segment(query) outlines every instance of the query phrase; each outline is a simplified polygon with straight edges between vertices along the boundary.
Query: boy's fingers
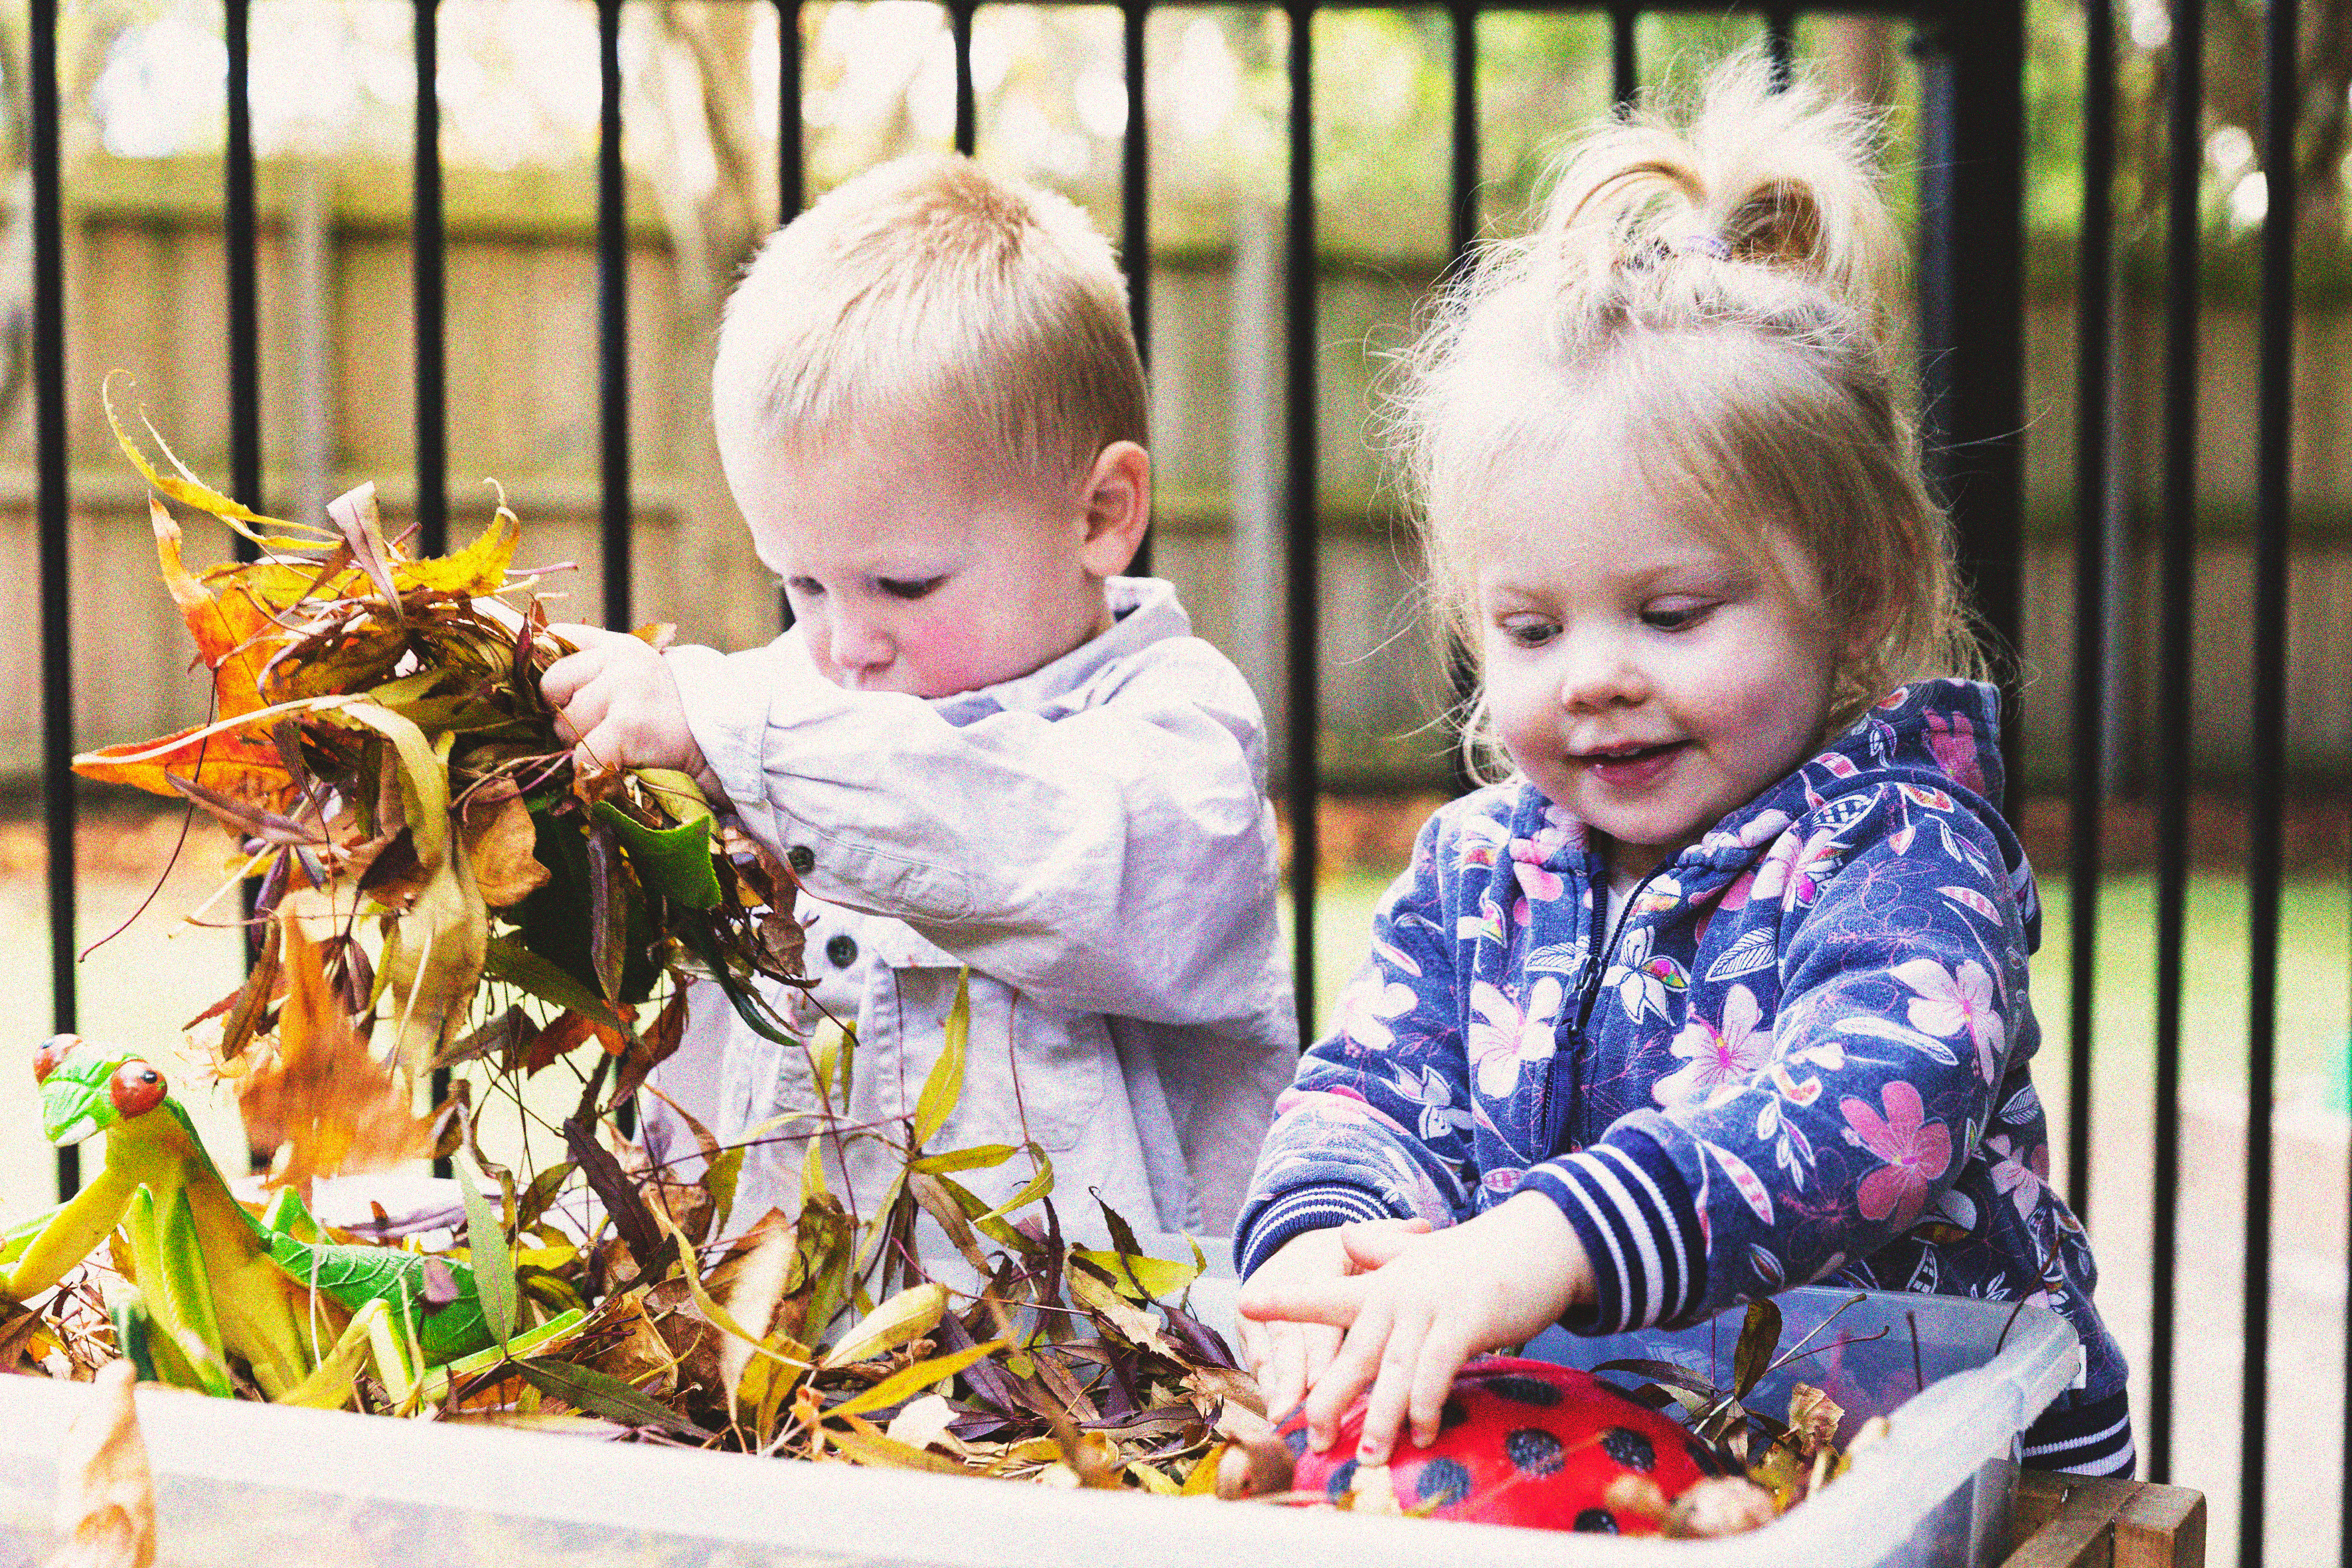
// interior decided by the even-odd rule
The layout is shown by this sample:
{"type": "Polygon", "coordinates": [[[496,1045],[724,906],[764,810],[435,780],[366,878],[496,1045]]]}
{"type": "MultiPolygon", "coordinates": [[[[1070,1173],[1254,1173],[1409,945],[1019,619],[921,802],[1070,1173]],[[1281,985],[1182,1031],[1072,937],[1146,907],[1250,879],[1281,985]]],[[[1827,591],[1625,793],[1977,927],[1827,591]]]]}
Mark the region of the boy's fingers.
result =
{"type": "Polygon", "coordinates": [[[1338,1353],[1343,1340],[1342,1331],[1321,1324],[1303,1324],[1297,1328],[1303,1348],[1304,1375],[1300,1394],[1322,1377],[1338,1353]]]}
{"type": "Polygon", "coordinates": [[[560,708],[567,704],[601,672],[604,660],[595,651],[584,651],[565,656],[552,662],[541,675],[541,690],[548,700],[560,708]]]}
{"type": "Polygon", "coordinates": [[[1309,1380],[1306,1368],[1305,1331],[1296,1325],[1277,1325],[1267,1331],[1272,1342],[1269,1361],[1271,1375],[1264,1388],[1267,1418],[1278,1422],[1304,1397],[1309,1380]]]}

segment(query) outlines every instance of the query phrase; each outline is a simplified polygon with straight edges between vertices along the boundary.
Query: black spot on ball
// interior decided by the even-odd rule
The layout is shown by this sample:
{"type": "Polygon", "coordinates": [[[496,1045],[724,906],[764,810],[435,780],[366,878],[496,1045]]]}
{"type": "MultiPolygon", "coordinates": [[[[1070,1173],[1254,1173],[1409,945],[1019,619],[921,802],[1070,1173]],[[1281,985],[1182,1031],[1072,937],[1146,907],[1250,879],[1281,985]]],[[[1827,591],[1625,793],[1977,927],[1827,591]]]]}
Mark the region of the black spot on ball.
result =
{"type": "Polygon", "coordinates": [[[1562,1466],[1563,1445],[1554,1434],[1540,1428],[1515,1429],[1505,1437],[1504,1446],[1507,1456],[1517,1472],[1531,1477],[1542,1477],[1557,1473],[1562,1466]]]}
{"type": "Polygon", "coordinates": [[[1554,1407],[1561,1402],[1561,1393],[1556,1385],[1537,1378],[1514,1374],[1503,1374],[1486,1380],[1485,1387],[1497,1396],[1516,1403],[1541,1408],[1554,1407]]]}
{"type": "Polygon", "coordinates": [[[1685,1443],[1686,1453],[1704,1475],[1718,1477],[1728,1473],[1720,1458],[1706,1446],[1694,1440],[1685,1443]]]}
{"type": "Polygon", "coordinates": [[[1294,1458],[1303,1458],[1308,1444],[1308,1435],[1304,1424],[1283,1434],[1285,1443],[1294,1458]]]}
{"type": "Polygon", "coordinates": [[[1468,1499],[1472,1482],[1468,1469],[1457,1460],[1443,1457],[1430,1459],[1419,1471],[1415,1480],[1417,1500],[1422,1507],[1430,1508],[1452,1506],[1468,1499]]]}
{"type": "Polygon", "coordinates": [[[1351,1458],[1341,1463],[1328,1478],[1326,1485],[1327,1497],[1335,1502],[1349,1494],[1358,1467],[1358,1461],[1351,1458]]]}
{"type": "Polygon", "coordinates": [[[1656,1461],[1655,1447],[1648,1436],[1627,1428],[1612,1426],[1604,1430],[1600,1436],[1601,1447],[1612,1459],[1633,1470],[1647,1473],[1654,1468],[1656,1461]]]}
{"type": "Polygon", "coordinates": [[[1576,1516],[1571,1528],[1576,1532],[1615,1534],[1620,1533],[1618,1525],[1612,1514],[1604,1509],[1595,1508],[1582,1510],[1576,1516]]]}
{"type": "Polygon", "coordinates": [[[1441,1412],[1440,1431],[1446,1431],[1467,1423],[1469,1415],[1466,1406],[1460,1398],[1449,1396],[1444,1403],[1441,1412]]]}

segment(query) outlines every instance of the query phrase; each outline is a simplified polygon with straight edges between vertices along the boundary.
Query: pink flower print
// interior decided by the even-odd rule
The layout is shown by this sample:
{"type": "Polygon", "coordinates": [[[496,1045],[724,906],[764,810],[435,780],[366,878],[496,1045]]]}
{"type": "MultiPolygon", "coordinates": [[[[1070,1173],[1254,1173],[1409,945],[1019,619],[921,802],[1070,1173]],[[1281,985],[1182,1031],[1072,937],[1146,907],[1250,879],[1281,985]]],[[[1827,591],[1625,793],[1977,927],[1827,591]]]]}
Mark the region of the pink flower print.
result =
{"type": "Polygon", "coordinates": [[[1545,975],[1528,990],[1524,1003],[1486,982],[1475,983],[1471,994],[1472,1019],[1467,1029],[1466,1048],[1475,1069],[1478,1094],[1488,1100],[1507,1099],[1517,1087],[1522,1064],[1547,1059],[1556,1052],[1556,1023],[1566,994],[1559,978],[1545,975]]]}
{"type": "Polygon", "coordinates": [[[1380,970],[1367,968],[1345,989],[1338,1004],[1338,1030],[1350,1045],[1369,1051],[1387,1051],[1396,1039],[1390,1022],[1409,1014],[1418,1002],[1415,993],[1403,984],[1387,981],[1380,970]]]}
{"type": "Polygon", "coordinates": [[[1987,1139],[1987,1147],[1998,1157],[1990,1169],[1996,1193],[2009,1194],[2021,1220],[2030,1225],[2047,1181],[2049,1166],[2048,1148],[2045,1142],[2028,1151],[2021,1147],[2012,1148],[2011,1138],[2001,1133],[1987,1139]]]}
{"type": "Polygon", "coordinates": [[[1654,1099],[1664,1108],[1705,1103],[1719,1093],[1727,1099],[1764,1067],[1771,1053],[1771,1030],[1760,1026],[1761,1009],[1753,993],[1744,985],[1733,985],[1725,999],[1720,1026],[1709,1024],[1695,1010],[1671,1047],[1674,1055],[1685,1059],[1685,1065],[1653,1086],[1654,1099]]]}
{"type": "Polygon", "coordinates": [[[1986,789],[1971,719],[1965,713],[1947,715],[1931,710],[1925,715],[1930,751],[1944,772],[1962,786],[1981,795],[1986,789]]]}
{"type": "Polygon", "coordinates": [[[1849,1097],[1840,1103],[1849,1128],[1847,1138],[1885,1163],[1863,1179],[1856,1194],[1860,1213],[1870,1221],[1892,1218],[1896,1231],[1908,1228],[1921,1214],[1934,1182],[1943,1176],[1951,1163],[1952,1140],[1945,1122],[1924,1121],[1924,1105],[1915,1086],[1899,1079],[1885,1085],[1882,1098],[1885,1117],[1860,1100],[1849,1097]]]}
{"type": "Polygon", "coordinates": [[[1511,841],[1509,848],[1517,885],[1526,898],[1548,902],[1560,899],[1567,884],[1560,876],[1545,868],[1542,863],[1544,857],[1532,840],[1521,838],[1511,841]]]}
{"type": "Polygon", "coordinates": [[[1747,897],[1761,901],[1780,897],[1788,910],[1811,904],[1818,896],[1821,881],[1834,866],[1836,853],[1843,847],[1836,842],[1833,830],[1822,829],[1800,845],[1793,835],[1782,837],[1756,872],[1756,879],[1747,897]]]}
{"type": "Polygon", "coordinates": [[[1974,960],[1964,961],[1956,971],[1948,971],[1933,959],[1920,958],[1898,965],[1890,973],[1919,994],[1908,1005],[1907,1015],[1912,1026],[1926,1034],[1947,1039],[1966,1033],[1976,1049],[1979,1076],[1988,1084],[1997,1081],[2005,1041],[2005,1027],[1992,975],[1974,960]]]}
{"type": "Polygon", "coordinates": [[[1736,827],[1717,829],[1709,832],[1702,841],[1701,849],[1706,853],[1731,847],[1752,848],[1768,841],[1781,832],[1792,819],[1788,813],[1776,808],[1764,811],[1742,822],[1736,827]]]}
{"type": "Polygon", "coordinates": [[[1517,841],[1514,846],[1514,854],[1517,849],[1517,843],[1528,843],[1537,860],[1547,861],[1569,848],[1582,849],[1588,841],[1583,825],[1558,805],[1549,805],[1544,810],[1545,826],[1536,831],[1531,839],[1517,841]]]}

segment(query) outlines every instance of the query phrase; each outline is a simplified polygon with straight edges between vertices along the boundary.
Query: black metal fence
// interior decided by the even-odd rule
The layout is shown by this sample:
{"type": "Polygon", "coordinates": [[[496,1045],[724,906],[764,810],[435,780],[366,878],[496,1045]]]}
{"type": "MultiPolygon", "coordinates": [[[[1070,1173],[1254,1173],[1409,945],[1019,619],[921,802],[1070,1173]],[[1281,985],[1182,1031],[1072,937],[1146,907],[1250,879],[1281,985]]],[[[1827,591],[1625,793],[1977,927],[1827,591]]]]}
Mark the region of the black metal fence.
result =
{"type": "MultiPolygon", "coordinates": [[[[1983,626],[2003,647],[2017,647],[2021,626],[2025,15],[2021,0],[1837,6],[1909,19],[1920,83],[1917,259],[1923,419],[1983,626]]],[[[2188,856],[2203,0],[2171,0],[2158,636],[2153,1290],[2148,1396],[2139,1411],[2147,1475],[2170,1479],[2175,1417],[2183,937],[2188,856]]],[[[2272,1192],[2272,1118],[2284,780],[2290,362],[2295,204],[2276,187],[2263,224],[2248,932],[2251,958],[2240,1562],[2263,1562],[2272,1192]]],[[[2071,1201],[2086,1213],[2093,1155],[2120,1162],[2137,1150],[2093,1151],[2092,1075],[2105,763],[2100,700],[2114,678],[2103,585],[2109,578],[2110,328],[2116,250],[2111,195],[2116,163],[2114,0],[2084,0],[2067,1118],[2071,1201]]],[[[75,816],[70,730],[68,514],[56,0],[30,0],[28,105],[33,188],[34,347],[53,1026],[74,1028],[75,816]]],[[[1315,0],[1286,0],[1290,89],[1286,233],[1287,779],[1301,1017],[1313,1017],[1318,766],[1317,283],[1313,115],[1315,0]]],[[[598,174],[603,548],[606,625],[630,622],[630,500],[619,0],[599,0],[603,114],[598,174]]],[[[422,548],[446,549],[445,289],[436,0],[415,0],[415,285],[416,468],[422,548]]],[[[228,395],[233,492],[263,506],[247,0],[226,0],[227,153],[223,194],[229,302],[228,395]]],[[[1627,101],[1640,82],[1637,13],[1721,10],[1720,5],[1489,5],[1452,0],[1452,243],[1458,260],[1478,230],[1478,18],[1505,8],[1606,11],[1615,94],[1627,101]]],[[[1150,315],[1144,0],[1121,0],[1128,103],[1120,184],[1131,302],[1139,341],[1150,315]]],[[[2271,0],[2266,23],[2262,168],[2294,167],[2296,0],[2271,0]]],[[[800,211],[803,195],[802,0],[773,0],[780,15],[781,217],[800,211]]],[[[971,45],[975,0],[946,0],[956,54],[955,144],[972,150],[977,129],[971,45]]],[[[1762,10],[1776,58],[1785,62],[1794,8],[1762,10]]],[[[78,1185],[77,1151],[57,1156],[60,1193],[78,1185]]],[[[2339,1522],[2346,1562],[2352,1563],[2352,1484],[2339,1522]]]]}

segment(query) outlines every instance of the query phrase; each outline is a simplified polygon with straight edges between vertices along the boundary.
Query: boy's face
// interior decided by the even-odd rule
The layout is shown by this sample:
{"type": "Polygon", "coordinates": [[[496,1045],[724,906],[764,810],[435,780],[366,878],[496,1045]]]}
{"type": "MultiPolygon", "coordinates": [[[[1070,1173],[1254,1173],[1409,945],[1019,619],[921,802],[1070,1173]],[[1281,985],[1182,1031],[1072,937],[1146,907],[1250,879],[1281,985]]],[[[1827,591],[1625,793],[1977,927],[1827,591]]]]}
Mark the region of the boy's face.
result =
{"type": "Polygon", "coordinates": [[[843,688],[940,698],[1026,675],[1087,641],[1111,624],[1101,580],[1118,567],[1099,571],[1086,499],[1009,483],[974,461],[956,443],[920,429],[857,436],[811,454],[767,450],[730,454],[727,472],[762,562],[781,578],[818,670],[843,688]]]}

